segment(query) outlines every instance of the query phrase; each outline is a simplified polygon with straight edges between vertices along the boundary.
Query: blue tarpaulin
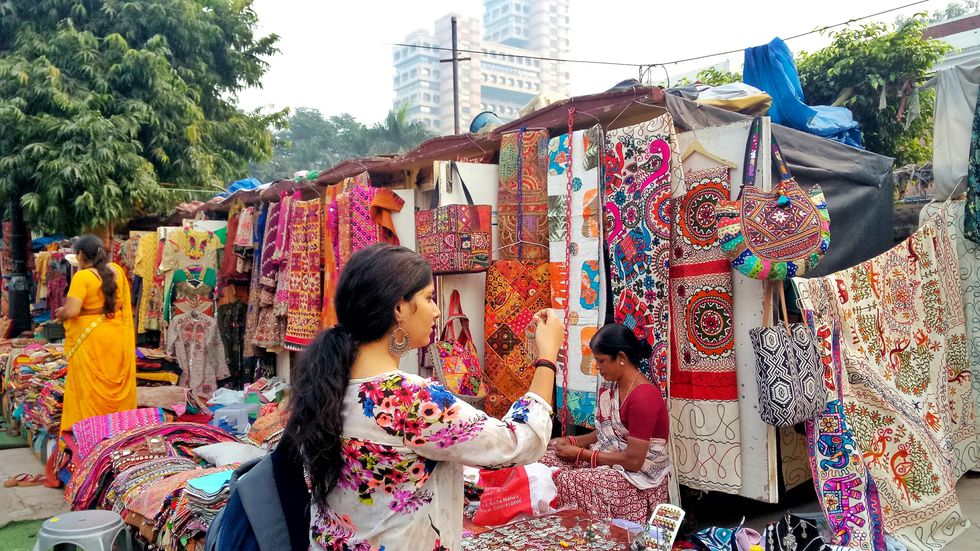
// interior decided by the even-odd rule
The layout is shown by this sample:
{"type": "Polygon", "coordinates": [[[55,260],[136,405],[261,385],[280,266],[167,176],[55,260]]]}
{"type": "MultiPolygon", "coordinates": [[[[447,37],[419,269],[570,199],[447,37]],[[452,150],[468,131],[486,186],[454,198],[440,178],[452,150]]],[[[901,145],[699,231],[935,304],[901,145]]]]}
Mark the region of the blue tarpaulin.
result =
{"type": "Polygon", "coordinates": [[[768,114],[774,123],[833,140],[855,147],[863,149],[861,132],[849,109],[843,107],[821,106],[808,106],[805,102],[798,73],[792,53],[783,41],[778,37],[765,45],[745,49],[743,82],[765,91],[774,99],[768,114]]]}
{"type": "Polygon", "coordinates": [[[248,178],[233,182],[232,184],[228,186],[227,191],[216,195],[218,197],[226,198],[235,192],[241,190],[250,190],[255,189],[262,185],[260,181],[254,178],[248,178]]]}

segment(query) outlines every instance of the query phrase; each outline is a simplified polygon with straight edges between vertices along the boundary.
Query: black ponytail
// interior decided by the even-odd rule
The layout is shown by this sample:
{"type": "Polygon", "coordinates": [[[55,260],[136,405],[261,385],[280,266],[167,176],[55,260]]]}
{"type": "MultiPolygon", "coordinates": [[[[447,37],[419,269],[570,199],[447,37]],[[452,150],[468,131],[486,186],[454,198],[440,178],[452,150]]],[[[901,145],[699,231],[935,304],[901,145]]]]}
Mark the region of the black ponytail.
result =
{"type": "Polygon", "coordinates": [[[409,300],[432,283],[431,269],[421,257],[409,249],[387,245],[375,245],[355,253],[344,268],[339,281],[334,302],[340,324],[320,334],[303,353],[293,371],[292,394],[288,404],[289,414],[285,434],[295,445],[310,476],[313,502],[322,507],[326,506],[327,497],[337,484],[343,463],[341,449],[343,434],[346,391],[350,380],[351,369],[357,358],[359,344],[373,342],[384,337],[395,324],[395,307],[401,299],[409,300]]]}
{"type": "Polygon", "coordinates": [[[91,262],[101,279],[104,298],[104,304],[103,313],[108,315],[116,311],[116,295],[118,286],[116,280],[116,274],[109,265],[109,260],[101,239],[94,235],[89,234],[83,236],[76,240],[73,248],[78,253],[82,253],[87,261],[91,262]]]}
{"type": "Polygon", "coordinates": [[[633,331],[621,324],[613,323],[604,326],[597,331],[590,341],[590,347],[593,351],[615,358],[621,351],[635,367],[640,367],[644,361],[652,357],[652,347],[647,341],[638,339],[633,331]]]}

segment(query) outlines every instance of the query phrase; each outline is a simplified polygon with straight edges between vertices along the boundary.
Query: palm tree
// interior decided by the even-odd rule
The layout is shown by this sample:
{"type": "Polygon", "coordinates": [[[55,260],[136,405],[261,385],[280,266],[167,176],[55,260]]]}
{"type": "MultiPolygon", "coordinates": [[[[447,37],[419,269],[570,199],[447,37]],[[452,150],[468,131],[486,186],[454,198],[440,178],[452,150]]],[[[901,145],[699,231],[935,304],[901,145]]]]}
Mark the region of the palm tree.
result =
{"type": "Polygon", "coordinates": [[[382,122],[377,123],[371,130],[371,134],[374,139],[371,149],[372,154],[400,154],[435,136],[420,121],[409,121],[408,114],[408,104],[403,103],[396,108],[390,111],[382,122]]]}

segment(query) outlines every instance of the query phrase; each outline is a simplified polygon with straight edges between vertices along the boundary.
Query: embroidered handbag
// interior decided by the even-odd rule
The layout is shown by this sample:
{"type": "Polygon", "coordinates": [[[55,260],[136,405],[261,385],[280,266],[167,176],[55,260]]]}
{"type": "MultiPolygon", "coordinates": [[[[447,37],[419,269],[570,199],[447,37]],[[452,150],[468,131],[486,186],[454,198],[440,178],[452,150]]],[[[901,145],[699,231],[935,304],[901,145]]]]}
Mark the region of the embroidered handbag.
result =
{"type": "MultiPolygon", "coordinates": [[[[442,275],[481,272],[486,271],[490,262],[492,247],[491,218],[491,205],[475,205],[455,162],[450,162],[450,169],[457,175],[468,204],[438,206],[439,193],[437,184],[435,205],[434,209],[417,211],[415,215],[417,236],[417,251],[431,266],[435,275],[442,275]]],[[[451,186],[451,175],[447,180],[447,186],[451,186]]]]}
{"type": "Polygon", "coordinates": [[[429,348],[436,378],[445,387],[456,396],[472,405],[481,405],[486,395],[486,389],[483,383],[483,374],[478,356],[469,327],[469,320],[462,311],[459,291],[454,289],[451,295],[448,316],[439,341],[429,348]],[[452,324],[457,321],[461,324],[458,337],[452,324]]]}
{"type": "Polygon", "coordinates": [[[761,130],[762,117],[756,117],[752,124],[747,145],[742,187],[739,198],[734,201],[718,201],[715,211],[718,222],[718,237],[722,248],[734,268],[746,276],[757,279],[782,280],[802,275],[816,266],[829,247],[830,237],[830,221],[828,208],[822,189],[815,185],[807,194],[802,190],[790,173],[774,136],[771,143],[772,159],[779,173],[780,181],[775,190],[766,192],[754,186],[761,130]]]}
{"type": "Polygon", "coordinates": [[[764,302],[766,326],[750,329],[749,333],[755,356],[759,397],[759,413],[764,422],[777,427],[791,426],[815,417],[825,408],[826,402],[821,382],[823,374],[817,351],[809,329],[803,324],[790,324],[788,320],[783,286],[781,282],[766,285],[778,287],[783,315],[784,328],[770,327],[772,300],[772,290],[767,287],[764,302]]]}

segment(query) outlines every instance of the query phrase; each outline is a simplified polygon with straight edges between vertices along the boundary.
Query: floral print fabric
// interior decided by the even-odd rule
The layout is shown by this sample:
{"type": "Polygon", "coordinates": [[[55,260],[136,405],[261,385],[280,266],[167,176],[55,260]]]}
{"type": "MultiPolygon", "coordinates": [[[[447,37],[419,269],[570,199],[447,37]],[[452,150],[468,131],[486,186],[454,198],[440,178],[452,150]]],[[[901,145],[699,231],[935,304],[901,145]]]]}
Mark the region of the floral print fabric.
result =
{"type": "Polygon", "coordinates": [[[351,380],[345,399],[347,415],[342,444],[343,464],[337,487],[330,495],[328,509],[313,508],[311,526],[312,548],[330,550],[406,550],[459,549],[462,530],[462,464],[491,468],[534,462],[544,454],[551,432],[551,408],[535,394],[528,394],[517,400],[502,420],[494,419],[453,396],[451,392],[433,381],[396,370],[377,377],[351,380]]]}
{"type": "MultiPolygon", "coordinates": [[[[977,465],[978,447],[957,260],[945,221],[935,216],[904,242],[880,256],[849,269],[816,279],[794,279],[805,314],[811,316],[816,336],[840,328],[839,351],[826,338],[818,338],[828,371],[840,375],[830,381],[839,386],[840,404],[829,395],[828,413],[818,419],[817,441],[813,443],[817,489],[832,522],[840,513],[841,499],[861,496],[847,485],[856,480],[860,485],[864,469],[871,475],[880,496],[883,528],[913,551],[941,548],[964,532],[970,521],[961,513],[955,490],[957,478],[977,465]],[[823,435],[832,436],[834,418],[846,420],[837,439],[819,439],[823,435]],[[854,451],[860,455],[860,464],[848,469],[838,468],[845,459],[852,460],[854,451]],[[837,476],[827,477],[828,467],[836,469],[837,476]]],[[[852,536],[851,546],[869,550],[877,539],[858,523],[840,528],[852,536]]]]}

